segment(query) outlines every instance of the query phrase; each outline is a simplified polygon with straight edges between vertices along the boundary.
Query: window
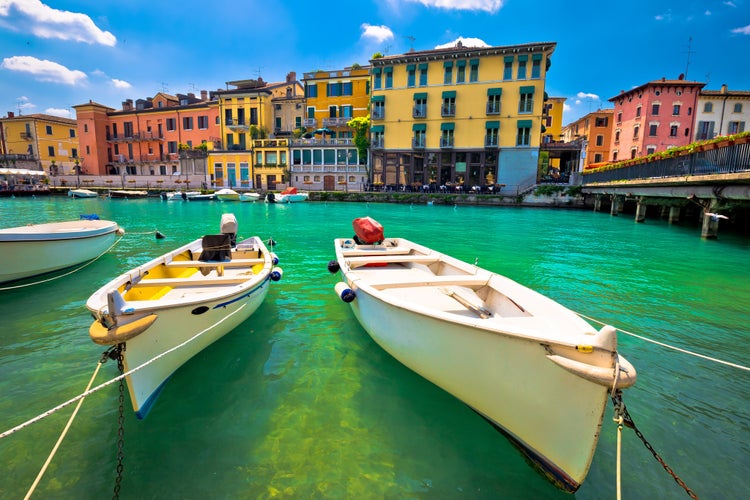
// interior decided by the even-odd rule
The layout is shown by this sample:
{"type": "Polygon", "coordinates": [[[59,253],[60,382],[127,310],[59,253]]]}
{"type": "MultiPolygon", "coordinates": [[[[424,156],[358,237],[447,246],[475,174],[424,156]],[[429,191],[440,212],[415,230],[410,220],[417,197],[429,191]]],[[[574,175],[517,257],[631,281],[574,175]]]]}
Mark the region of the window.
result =
{"type": "Polygon", "coordinates": [[[485,146],[498,146],[499,142],[499,122],[495,121],[493,122],[487,122],[486,125],[485,146]]]}
{"type": "Polygon", "coordinates": [[[504,60],[504,68],[503,79],[506,80],[512,80],[512,72],[513,60],[513,56],[506,56],[504,60]]]}
{"type": "Polygon", "coordinates": [[[521,91],[519,103],[519,113],[533,113],[533,97],[534,87],[521,87],[520,91],[521,91]]]}
{"type": "Polygon", "coordinates": [[[517,137],[516,146],[530,146],[531,128],[532,123],[531,120],[519,120],[518,123],[517,133],[517,137]]]}
{"type": "MultiPolygon", "coordinates": [[[[258,125],[258,109],[256,108],[251,108],[250,111],[250,124],[253,125],[258,125]]],[[[244,121],[243,119],[243,123],[244,125],[244,121]]]]}
{"type": "Polygon", "coordinates": [[[714,136],[714,130],[715,122],[711,121],[699,121],[697,125],[698,132],[696,138],[697,140],[701,140],[712,139],[714,136]]]}
{"type": "Polygon", "coordinates": [[[451,62],[446,61],[444,64],[444,84],[451,84],[453,80],[453,63],[451,62]]]}
{"type": "Polygon", "coordinates": [[[371,146],[374,148],[384,148],[384,133],[382,127],[377,129],[373,126],[372,137],[372,141],[371,146]]]}
{"type": "Polygon", "coordinates": [[[456,83],[465,83],[466,79],[465,65],[465,61],[458,61],[457,70],[456,83]]]}
{"type": "Polygon", "coordinates": [[[678,125],[674,125],[674,124],[670,126],[670,137],[676,137],[678,134],[678,125]]]}
{"type": "Polygon", "coordinates": [[[208,116],[199,116],[197,117],[198,127],[199,129],[204,130],[208,128],[208,116]]]}
{"type": "Polygon", "coordinates": [[[46,125],[46,134],[48,135],[52,135],[53,133],[52,126],[50,125],[46,125]]]}
{"type": "Polygon", "coordinates": [[[652,115],[657,116],[659,115],[660,108],[660,104],[653,104],[652,107],[652,115]]]}
{"type": "Polygon", "coordinates": [[[487,114],[500,114],[501,110],[501,105],[502,89],[497,88],[495,89],[488,89],[487,114]]]}
{"type": "Polygon", "coordinates": [[[71,138],[75,138],[76,136],[76,130],[71,128],[70,130],[69,128],[69,135],[71,138]]]}
{"type": "Polygon", "coordinates": [[[616,143],[619,142],[620,138],[620,134],[621,132],[620,130],[616,130],[615,135],[615,141],[616,143]]]}
{"type": "Polygon", "coordinates": [[[650,155],[655,153],[656,152],[656,148],[653,146],[648,146],[646,150],[647,155],[650,155]]]}
{"type": "Polygon", "coordinates": [[[617,117],[617,123],[621,123],[622,121],[622,112],[618,112],[617,117]]]}
{"type": "Polygon", "coordinates": [[[377,96],[373,97],[372,108],[372,119],[380,120],[384,119],[385,111],[385,103],[383,98],[384,96],[377,96]],[[378,97],[382,99],[375,100],[378,97]]]}
{"type": "Polygon", "coordinates": [[[327,85],[327,96],[334,97],[342,96],[341,95],[341,90],[342,90],[340,82],[329,82],[327,85]]]}
{"type": "Polygon", "coordinates": [[[713,112],[713,103],[711,102],[706,102],[704,105],[704,111],[705,113],[709,113],[713,112]]]}
{"type": "Polygon", "coordinates": [[[168,153],[171,154],[176,154],[178,149],[178,145],[176,141],[169,141],[168,144],[168,153]]]}
{"type": "Polygon", "coordinates": [[[441,116],[446,117],[455,116],[456,112],[456,108],[455,99],[456,94],[455,91],[445,91],[442,96],[443,98],[441,112],[441,116]]]}
{"type": "Polygon", "coordinates": [[[733,112],[736,113],[742,113],[742,103],[735,103],[733,108],[733,112]]]}
{"type": "Polygon", "coordinates": [[[425,148],[426,144],[426,133],[425,129],[424,124],[415,124],[413,132],[413,138],[412,142],[413,148],[417,148],[421,149],[425,148]],[[417,125],[422,125],[422,127],[418,127],[417,125]]]}
{"type": "Polygon", "coordinates": [[[74,158],[78,158],[78,152],[77,148],[72,148],[71,151],[71,156],[74,158]]]}
{"type": "Polygon", "coordinates": [[[601,153],[595,153],[594,158],[594,162],[597,163],[603,161],[603,158],[601,153]]]}
{"type": "Polygon", "coordinates": [[[298,116],[296,117],[295,118],[295,128],[298,129],[302,127],[302,117],[298,116]]]}
{"type": "Polygon", "coordinates": [[[343,82],[342,85],[341,95],[344,96],[352,96],[353,94],[353,85],[351,81],[347,81],[349,82],[343,82]]]}
{"type": "Polygon", "coordinates": [[[381,69],[376,67],[373,71],[373,88],[376,89],[381,89],[382,87],[382,78],[381,69]]]}
{"type": "Polygon", "coordinates": [[[173,118],[167,118],[166,121],[166,130],[168,131],[172,131],[176,130],[176,120],[173,118]]]}
{"type": "Polygon", "coordinates": [[[656,136],[658,131],[658,124],[650,124],[649,127],[649,136],[656,136]]]}
{"type": "Polygon", "coordinates": [[[424,63],[419,65],[419,86],[426,86],[427,84],[427,76],[428,64],[424,63]]]}
{"type": "Polygon", "coordinates": [[[745,126],[745,122],[737,121],[733,121],[728,123],[728,133],[731,134],[735,134],[744,132],[745,126]]]}
{"type": "Polygon", "coordinates": [[[305,97],[312,97],[314,98],[318,96],[317,88],[317,84],[307,84],[305,88],[305,97]]]}
{"type": "Polygon", "coordinates": [[[441,126],[441,131],[440,148],[452,148],[454,145],[454,131],[452,123],[442,123],[441,126]]]}
{"type": "Polygon", "coordinates": [[[617,161],[618,156],[618,152],[614,150],[612,160],[615,161],[617,161]]]}
{"type": "Polygon", "coordinates": [[[635,126],[633,130],[633,140],[637,140],[639,137],[639,132],[640,128],[639,126],[635,126]]]}
{"type": "Polygon", "coordinates": [[[48,156],[53,157],[55,156],[55,153],[54,146],[48,146],[48,156]]]}
{"type": "Polygon", "coordinates": [[[608,117],[599,117],[595,118],[595,127],[607,127],[608,125],[608,117]]]}
{"type": "Polygon", "coordinates": [[[183,117],[183,130],[192,130],[193,128],[193,117],[183,117]]]}
{"type": "Polygon", "coordinates": [[[597,135],[596,138],[596,146],[600,146],[599,147],[603,146],[604,135],[597,135]]]}
{"type": "Polygon", "coordinates": [[[131,122],[124,122],[123,125],[123,136],[129,138],[134,136],[133,129],[133,123],[131,122]]]}
{"type": "Polygon", "coordinates": [[[478,80],[478,73],[479,61],[477,60],[471,60],[470,63],[470,70],[469,81],[472,82],[477,82],[478,80]]]}
{"type": "Polygon", "coordinates": [[[528,56],[524,55],[517,56],[518,57],[517,80],[525,80],[527,77],[527,62],[528,56]]]}
{"type": "Polygon", "coordinates": [[[640,117],[642,113],[641,112],[642,108],[641,106],[637,106],[636,109],[636,117],[640,117]]]}
{"type": "Polygon", "coordinates": [[[426,109],[427,97],[426,93],[422,94],[418,94],[414,96],[413,118],[426,118],[426,109]]]}
{"type": "Polygon", "coordinates": [[[533,56],[532,65],[531,78],[540,78],[541,72],[541,54],[536,54],[533,56]]]}
{"type": "Polygon", "coordinates": [[[680,114],[680,109],[681,105],[679,104],[674,104],[673,107],[673,116],[679,116],[680,114]]]}
{"type": "Polygon", "coordinates": [[[407,87],[414,87],[416,84],[416,67],[413,65],[409,65],[407,68],[407,87]]]}
{"type": "Polygon", "coordinates": [[[389,67],[384,69],[385,75],[385,89],[389,89],[393,87],[393,67],[389,67]]]}

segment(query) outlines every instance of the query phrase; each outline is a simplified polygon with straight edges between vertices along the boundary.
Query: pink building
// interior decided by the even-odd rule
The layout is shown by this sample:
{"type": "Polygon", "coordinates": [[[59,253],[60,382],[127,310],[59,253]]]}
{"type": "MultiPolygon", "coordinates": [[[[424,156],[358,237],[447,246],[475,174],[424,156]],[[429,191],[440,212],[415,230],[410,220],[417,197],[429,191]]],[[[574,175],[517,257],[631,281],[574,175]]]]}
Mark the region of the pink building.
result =
{"type": "Polygon", "coordinates": [[[705,84],[700,82],[686,81],[681,74],[679,79],[675,80],[662,79],[646,83],[609,99],[614,105],[614,128],[611,139],[610,149],[613,161],[643,156],[675,147],[689,144],[692,140],[699,93],[705,84]]]}

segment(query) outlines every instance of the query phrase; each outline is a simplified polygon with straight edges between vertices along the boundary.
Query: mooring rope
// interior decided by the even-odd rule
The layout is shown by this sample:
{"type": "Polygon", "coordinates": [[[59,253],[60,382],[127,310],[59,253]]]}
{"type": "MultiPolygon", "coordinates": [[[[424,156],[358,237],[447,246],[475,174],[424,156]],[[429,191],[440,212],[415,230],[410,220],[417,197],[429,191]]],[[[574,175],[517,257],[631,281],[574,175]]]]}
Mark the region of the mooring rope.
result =
{"type": "MultiPolygon", "coordinates": [[[[617,330],[627,335],[670,349],[707,360],[735,368],[747,371],[750,371],[750,367],[726,361],[713,357],[708,356],[671,345],[661,342],[618,328],[617,330]]],[[[587,316],[580,313],[575,313],[579,316],[583,318],[599,324],[603,326],[608,324],[587,316]]]]}
{"type": "Polygon", "coordinates": [[[103,252],[93,259],[79,267],[61,275],[38,281],[24,284],[5,287],[1,287],[0,290],[1,291],[16,289],[32,286],[45,283],[59,279],[63,277],[68,276],[83,269],[88,266],[92,264],[115,247],[124,236],[120,236],[112,245],[103,252]]]}
{"type": "MultiPolygon", "coordinates": [[[[68,431],[72,424],[79,410],[83,403],[84,398],[81,398],[70,417],[66,425],[44,464],[26,495],[25,500],[29,499],[35,490],[39,482],[43,476],[56,453],[60,445],[66,436],[68,431]]],[[[103,363],[102,361],[98,362],[95,370],[86,388],[86,392],[90,389],[103,363]]]]}
{"type": "Polygon", "coordinates": [[[196,334],[192,337],[160,354],[136,367],[112,379],[97,386],[92,389],[88,389],[81,394],[39,415],[23,423],[0,434],[0,440],[47,417],[68,406],[92,394],[101,390],[138,371],[170,353],[183,347],[199,337],[211,329],[219,325],[243,309],[247,304],[246,302],[233,312],[225,316],[219,321],[196,334]]]}

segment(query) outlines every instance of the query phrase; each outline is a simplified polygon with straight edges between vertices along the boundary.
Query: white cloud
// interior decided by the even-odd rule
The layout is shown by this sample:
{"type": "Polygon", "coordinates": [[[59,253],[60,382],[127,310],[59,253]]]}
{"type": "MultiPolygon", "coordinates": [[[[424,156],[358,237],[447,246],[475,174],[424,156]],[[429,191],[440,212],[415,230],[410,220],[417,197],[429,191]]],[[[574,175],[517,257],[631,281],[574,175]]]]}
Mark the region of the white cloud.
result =
{"type": "Polygon", "coordinates": [[[503,7],[504,1],[502,0],[405,0],[413,3],[417,2],[427,7],[432,7],[440,9],[452,10],[484,11],[490,13],[495,13],[503,7]]]}
{"type": "Polygon", "coordinates": [[[739,34],[750,35],[750,24],[746,26],[737,28],[731,30],[732,33],[739,34]]]}
{"type": "Polygon", "coordinates": [[[735,3],[731,1],[726,1],[722,3],[727,6],[735,8],[737,7],[735,3]]]}
{"type": "Polygon", "coordinates": [[[51,108],[47,108],[45,111],[46,114],[67,118],[73,118],[69,109],[51,108]]]}
{"type": "Polygon", "coordinates": [[[112,85],[116,88],[121,89],[129,89],[133,86],[128,82],[126,81],[113,78],[111,81],[112,85]]]}
{"type": "Polygon", "coordinates": [[[112,33],[99,29],[88,15],[81,13],[60,10],[49,7],[39,0],[0,0],[0,18],[5,18],[3,25],[19,31],[29,31],[40,38],[54,38],[110,46],[116,45],[117,39],[112,33]]]}
{"type": "Polygon", "coordinates": [[[709,16],[712,14],[710,10],[706,10],[704,13],[704,15],[709,16]]]}
{"type": "Polygon", "coordinates": [[[379,26],[375,26],[365,23],[361,25],[362,30],[363,28],[362,38],[369,38],[381,43],[384,41],[394,38],[394,34],[389,27],[383,25],[379,26]]]}
{"type": "Polygon", "coordinates": [[[72,85],[83,83],[87,80],[86,74],[81,71],[75,70],[71,70],[57,63],[47,60],[41,60],[31,56],[15,56],[3,59],[0,68],[30,74],[34,76],[37,80],[72,85]]]}
{"type": "Polygon", "coordinates": [[[489,45],[480,39],[476,38],[465,38],[459,36],[456,40],[440,45],[436,46],[435,49],[451,48],[456,46],[459,41],[465,47],[489,47],[489,45]]]}
{"type": "Polygon", "coordinates": [[[585,99],[600,100],[600,98],[598,95],[591,93],[578,92],[575,96],[579,99],[585,99]]]}
{"type": "Polygon", "coordinates": [[[17,100],[17,107],[21,110],[27,110],[32,109],[36,107],[36,105],[32,103],[28,97],[24,96],[20,96],[17,100]]]}
{"type": "Polygon", "coordinates": [[[567,102],[563,104],[563,112],[568,112],[572,111],[572,108],[567,102]]]}

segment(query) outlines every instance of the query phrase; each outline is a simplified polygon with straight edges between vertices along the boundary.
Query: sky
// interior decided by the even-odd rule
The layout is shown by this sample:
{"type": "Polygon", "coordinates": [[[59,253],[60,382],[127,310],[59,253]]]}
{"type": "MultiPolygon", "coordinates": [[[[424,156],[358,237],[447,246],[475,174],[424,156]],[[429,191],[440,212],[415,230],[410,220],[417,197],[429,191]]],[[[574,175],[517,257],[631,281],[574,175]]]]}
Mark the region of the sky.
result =
{"type": "Polygon", "coordinates": [[[718,90],[725,83],[730,90],[750,90],[750,0],[632,0],[626,3],[595,0],[562,1],[494,0],[331,0],[324,2],[289,0],[181,0],[177,2],[158,0],[0,0],[0,116],[39,113],[75,118],[74,106],[91,100],[120,110],[123,100],[153,97],[158,91],[173,94],[228,88],[225,82],[262,77],[267,82],[283,81],[292,70],[300,81],[306,71],[343,69],[355,63],[366,65],[375,52],[393,55],[415,50],[428,50],[464,39],[464,44],[498,46],[550,41],[557,44],[545,87],[550,96],[567,98],[563,120],[567,124],[596,109],[613,107],[607,99],[641,84],[664,77],[674,79],[685,73],[686,79],[706,83],[706,89],[718,90]]]}

